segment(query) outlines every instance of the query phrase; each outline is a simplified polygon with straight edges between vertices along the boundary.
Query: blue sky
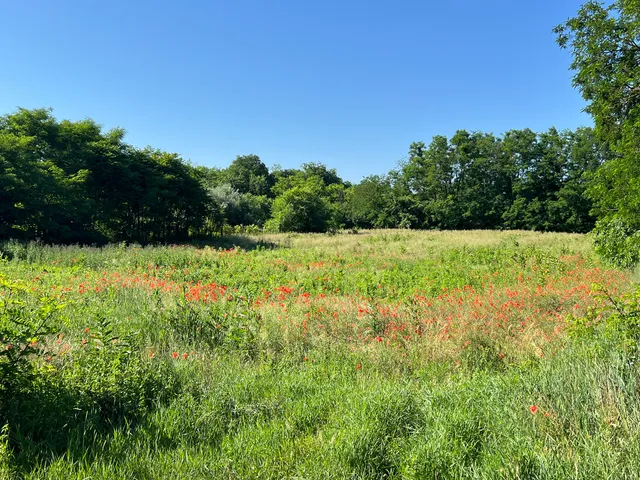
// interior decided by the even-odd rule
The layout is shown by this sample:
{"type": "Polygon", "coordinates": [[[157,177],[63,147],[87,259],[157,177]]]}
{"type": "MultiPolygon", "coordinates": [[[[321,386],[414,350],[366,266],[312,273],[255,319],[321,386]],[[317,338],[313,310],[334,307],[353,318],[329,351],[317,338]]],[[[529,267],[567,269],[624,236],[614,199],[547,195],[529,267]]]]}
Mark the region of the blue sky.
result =
{"type": "Polygon", "coordinates": [[[366,175],[388,172],[405,156],[411,141],[428,141],[436,134],[452,135],[457,129],[478,130],[501,134],[510,129],[529,127],[539,132],[553,126],[561,129],[593,124],[583,110],[585,103],[571,86],[570,55],[557,47],[551,28],[576,13],[582,1],[450,0],[446,2],[423,0],[223,0],[112,0],[108,1],[66,0],[6,0],[0,3],[0,29],[4,37],[0,70],[0,114],[20,108],[53,107],[56,118],[78,120],[89,116],[106,128],[125,127],[128,143],[176,152],[196,164],[225,167],[239,154],[257,153],[267,165],[279,164],[286,168],[313,161],[325,163],[347,179],[356,182],[366,175]]]}

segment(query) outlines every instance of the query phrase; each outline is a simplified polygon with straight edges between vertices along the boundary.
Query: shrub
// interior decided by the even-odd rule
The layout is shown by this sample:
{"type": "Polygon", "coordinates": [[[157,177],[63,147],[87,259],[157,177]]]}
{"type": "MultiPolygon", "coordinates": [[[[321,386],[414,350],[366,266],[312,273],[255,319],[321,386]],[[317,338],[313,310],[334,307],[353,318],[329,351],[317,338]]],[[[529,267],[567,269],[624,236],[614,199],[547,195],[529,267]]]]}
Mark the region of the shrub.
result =
{"type": "Polygon", "coordinates": [[[51,322],[53,316],[65,306],[53,297],[42,297],[34,304],[30,304],[26,286],[16,282],[10,282],[0,275],[0,411],[4,403],[5,396],[9,396],[22,385],[30,381],[34,372],[32,362],[32,358],[42,354],[42,341],[44,337],[54,332],[51,322]]]}
{"type": "Polygon", "coordinates": [[[640,260],[640,232],[634,229],[624,221],[619,219],[604,221],[598,221],[595,228],[591,234],[593,239],[595,251],[603,258],[615,265],[622,268],[629,268],[637,264],[640,260]]]}
{"type": "Polygon", "coordinates": [[[640,286],[633,292],[624,294],[617,298],[613,298],[603,287],[597,287],[599,291],[599,296],[601,303],[599,307],[589,309],[586,315],[582,317],[569,317],[569,332],[573,337],[584,338],[592,338],[600,334],[616,342],[619,349],[629,355],[632,361],[637,359],[640,343],[640,286]]]}

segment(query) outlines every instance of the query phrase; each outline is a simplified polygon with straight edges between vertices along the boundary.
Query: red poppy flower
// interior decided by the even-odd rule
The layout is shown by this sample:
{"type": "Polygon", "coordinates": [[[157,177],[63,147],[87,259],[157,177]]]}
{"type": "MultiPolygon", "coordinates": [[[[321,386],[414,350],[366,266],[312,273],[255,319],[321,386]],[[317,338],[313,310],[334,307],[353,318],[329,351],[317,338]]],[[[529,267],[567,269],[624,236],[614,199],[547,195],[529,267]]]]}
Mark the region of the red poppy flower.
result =
{"type": "Polygon", "coordinates": [[[531,413],[532,414],[536,414],[538,410],[538,407],[536,405],[532,405],[532,407],[531,405],[529,409],[531,413]]]}

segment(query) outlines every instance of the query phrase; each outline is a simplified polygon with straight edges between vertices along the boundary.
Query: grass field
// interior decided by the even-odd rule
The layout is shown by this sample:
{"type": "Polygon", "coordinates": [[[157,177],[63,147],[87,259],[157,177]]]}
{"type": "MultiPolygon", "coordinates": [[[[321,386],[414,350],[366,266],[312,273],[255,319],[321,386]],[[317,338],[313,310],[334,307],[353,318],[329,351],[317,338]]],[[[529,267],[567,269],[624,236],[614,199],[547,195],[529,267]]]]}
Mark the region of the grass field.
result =
{"type": "MultiPolygon", "coordinates": [[[[302,478],[640,478],[640,369],[636,360],[636,330],[607,319],[606,300],[633,291],[632,274],[608,268],[593,256],[588,238],[579,235],[520,232],[416,232],[393,230],[333,235],[281,235],[227,239],[227,248],[182,246],[81,248],[4,243],[0,271],[3,383],[0,401],[0,478],[57,479],[302,478]]],[[[623,305],[612,318],[632,318],[631,307],[623,305]]]]}

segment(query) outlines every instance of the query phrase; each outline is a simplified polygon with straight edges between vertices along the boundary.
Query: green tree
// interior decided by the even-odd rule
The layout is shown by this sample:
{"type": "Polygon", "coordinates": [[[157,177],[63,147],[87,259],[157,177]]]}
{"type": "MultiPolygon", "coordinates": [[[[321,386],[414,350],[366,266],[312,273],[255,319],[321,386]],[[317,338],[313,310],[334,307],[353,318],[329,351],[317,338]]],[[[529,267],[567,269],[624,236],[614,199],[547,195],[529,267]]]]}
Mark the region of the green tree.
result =
{"type": "Polygon", "coordinates": [[[345,208],[349,221],[355,226],[362,228],[383,228],[395,226],[396,223],[391,212],[393,191],[391,183],[388,177],[384,176],[373,175],[365,178],[358,184],[350,188],[346,193],[345,208]]]}
{"type": "Polygon", "coordinates": [[[91,234],[92,225],[89,217],[84,185],[88,176],[86,168],[64,169],[66,153],[60,140],[61,126],[51,114],[51,110],[41,109],[32,110],[20,109],[18,111],[0,118],[0,191],[0,216],[3,220],[3,235],[29,239],[37,238],[52,242],[82,242],[96,239],[91,234]]]}
{"type": "Polygon", "coordinates": [[[505,198],[507,181],[505,177],[508,173],[503,163],[501,140],[488,133],[475,132],[470,133],[461,129],[451,138],[451,161],[453,172],[455,215],[456,222],[453,226],[457,228],[495,228],[500,225],[501,217],[506,206],[505,198]]]}
{"type": "Polygon", "coordinates": [[[306,163],[302,164],[302,170],[307,178],[308,177],[315,176],[321,178],[326,187],[335,184],[344,184],[343,180],[339,177],[335,169],[329,169],[323,164],[318,162],[314,163],[306,163]]]}
{"type": "Polygon", "coordinates": [[[255,195],[266,195],[270,190],[271,182],[268,168],[260,159],[257,155],[251,154],[249,155],[237,156],[227,169],[225,173],[226,179],[226,183],[230,184],[234,189],[241,193],[249,193],[255,195]]]}
{"type": "Polygon", "coordinates": [[[56,120],[48,109],[20,109],[14,113],[0,117],[0,236],[35,239],[58,243],[88,243],[114,241],[160,242],[181,241],[202,234],[208,207],[207,197],[198,172],[176,155],[151,149],[139,150],[124,142],[124,130],[116,129],[106,132],[90,118],[77,122],[56,120]]]}
{"type": "Polygon", "coordinates": [[[565,142],[565,161],[563,167],[563,178],[562,185],[553,201],[548,202],[548,210],[550,229],[560,231],[586,233],[593,229],[596,219],[592,212],[593,204],[591,199],[586,195],[586,191],[599,167],[611,156],[606,143],[599,140],[592,128],[582,127],[573,132],[569,131],[564,133],[563,137],[565,142]]]}
{"type": "Polygon", "coordinates": [[[324,232],[330,226],[331,218],[331,206],[326,194],[324,182],[318,177],[312,176],[307,178],[298,176],[285,178],[276,184],[276,190],[280,193],[273,202],[273,211],[272,216],[267,225],[267,229],[283,232],[324,232]],[[286,189],[281,183],[286,183],[286,189]]]}
{"type": "Polygon", "coordinates": [[[570,50],[573,58],[571,69],[575,72],[573,83],[588,103],[586,110],[593,116],[598,135],[609,144],[614,156],[599,168],[587,193],[594,202],[594,212],[598,218],[595,230],[596,249],[605,256],[620,265],[628,266],[640,261],[640,150],[640,0],[616,0],[609,7],[594,1],[585,2],[575,16],[555,28],[559,45],[570,50]]]}
{"type": "Polygon", "coordinates": [[[454,219],[453,182],[453,168],[450,145],[447,138],[443,136],[434,136],[428,148],[423,142],[415,142],[410,145],[408,160],[402,167],[401,176],[394,190],[398,200],[402,205],[403,214],[408,214],[415,219],[416,226],[420,226],[428,228],[447,228],[454,219]]]}
{"type": "Polygon", "coordinates": [[[222,185],[209,189],[208,193],[213,205],[218,206],[221,210],[224,220],[227,224],[232,226],[241,225],[255,225],[262,226],[266,222],[270,215],[271,206],[272,200],[264,196],[257,196],[250,194],[243,194],[234,189],[230,184],[223,184],[222,185]]]}
{"type": "Polygon", "coordinates": [[[554,204],[557,210],[557,199],[566,177],[566,165],[568,160],[567,139],[553,127],[546,132],[537,134],[528,129],[508,132],[505,136],[503,147],[506,155],[505,166],[511,173],[509,182],[512,187],[511,196],[513,200],[509,208],[502,215],[506,228],[517,228],[543,231],[567,229],[560,222],[561,214],[554,219],[550,212],[554,204]]]}

